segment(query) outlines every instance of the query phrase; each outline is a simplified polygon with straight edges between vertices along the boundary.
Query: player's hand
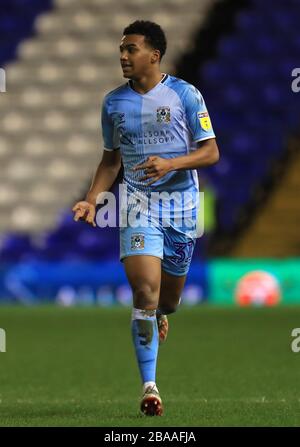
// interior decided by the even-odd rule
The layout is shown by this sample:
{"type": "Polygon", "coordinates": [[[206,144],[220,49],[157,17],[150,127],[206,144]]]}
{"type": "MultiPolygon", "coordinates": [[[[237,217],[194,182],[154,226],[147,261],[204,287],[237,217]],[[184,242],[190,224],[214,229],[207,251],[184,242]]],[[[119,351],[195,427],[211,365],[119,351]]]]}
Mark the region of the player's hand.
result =
{"type": "Polygon", "coordinates": [[[96,227],[95,218],[96,210],[94,205],[86,201],[81,201],[77,203],[76,203],[72,210],[75,213],[74,218],[75,221],[82,220],[90,224],[94,227],[96,227]]]}
{"type": "Polygon", "coordinates": [[[135,171],[140,170],[144,170],[145,175],[139,180],[143,181],[145,180],[152,179],[147,184],[147,186],[151,185],[172,170],[171,159],[162,158],[157,156],[150,156],[145,163],[139,164],[132,168],[135,171]]]}

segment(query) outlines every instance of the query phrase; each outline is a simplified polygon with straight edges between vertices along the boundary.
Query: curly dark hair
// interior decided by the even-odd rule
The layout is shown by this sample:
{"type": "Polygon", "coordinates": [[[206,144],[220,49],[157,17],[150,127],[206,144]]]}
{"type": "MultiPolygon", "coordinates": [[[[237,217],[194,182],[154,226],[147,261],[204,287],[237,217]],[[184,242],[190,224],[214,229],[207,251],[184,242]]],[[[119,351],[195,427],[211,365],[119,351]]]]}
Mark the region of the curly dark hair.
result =
{"type": "Polygon", "coordinates": [[[145,42],[150,45],[154,49],[160,50],[160,60],[161,60],[166,51],[167,46],[167,42],[165,34],[161,27],[157,24],[153,22],[149,21],[137,20],[126,27],[123,32],[123,35],[136,34],[145,36],[145,42]]]}

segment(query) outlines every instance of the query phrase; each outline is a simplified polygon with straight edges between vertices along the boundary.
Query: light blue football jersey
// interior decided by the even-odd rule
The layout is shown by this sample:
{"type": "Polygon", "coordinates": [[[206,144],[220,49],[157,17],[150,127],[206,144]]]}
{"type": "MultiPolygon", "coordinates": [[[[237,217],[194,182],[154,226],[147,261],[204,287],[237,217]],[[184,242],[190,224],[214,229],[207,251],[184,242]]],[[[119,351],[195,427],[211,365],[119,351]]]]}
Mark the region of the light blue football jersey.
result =
{"type": "MultiPolygon", "coordinates": [[[[131,169],[136,165],[142,163],[150,156],[159,156],[165,158],[172,158],[185,155],[195,148],[197,142],[215,137],[206,106],[201,93],[192,85],[181,79],[165,74],[161,81],[147,93],[141,94],[134,90],[130,81],[107,94],[103,101],[102,114],[102,129],[105,151],[120,150],[124,168],[124,180],[129,192],[141,191],[145,194],[149,194],[154,191],[171,193],[176,191],[193,193],[198,191],[198,178],[196,170],[183,170],[170,172],[150,186],[146,186],[146,182],[139,180],[145,175],[143,170],[135,171],[131,169]]],[[[174,207],[182,209],[182,203],[177,203],[174,207]]],[[[189,210],[195,205],[190,203],[189,210]]]]}

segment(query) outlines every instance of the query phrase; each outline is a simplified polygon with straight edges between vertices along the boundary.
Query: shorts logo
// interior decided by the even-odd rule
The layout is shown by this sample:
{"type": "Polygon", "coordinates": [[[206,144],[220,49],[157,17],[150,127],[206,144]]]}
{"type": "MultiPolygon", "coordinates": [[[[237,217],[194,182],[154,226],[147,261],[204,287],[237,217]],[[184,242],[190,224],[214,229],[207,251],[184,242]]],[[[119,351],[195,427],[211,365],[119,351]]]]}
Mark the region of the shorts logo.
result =
{"type": "Polygon", "coordinates": [[[118,116],[118,124],[122,124],[125,123],[125,113],[118,113],[117,118],[118,116]]]}
{"type": "Polygon", "coordinates": [[[137,233],[139,234],[133,234],[131,237],[131,249],[134,250],[143,250],[144,248],[144,234],[137,233]]]}
{"type": "Polygon", "coordinates": [[[170,107],[165,106],[163,107],[159,107],[157,110],[157,122],[160,123],[170,123],[171,119],[170,114],[170,107]]]}
{"type": "Polygon", "coordinates": [[[204,131],[208,131],[210,130],[212,126],[211,127],[211,122],[209,117],[208,112],[198,112],[197,114],[201,127],[204,131]]]}

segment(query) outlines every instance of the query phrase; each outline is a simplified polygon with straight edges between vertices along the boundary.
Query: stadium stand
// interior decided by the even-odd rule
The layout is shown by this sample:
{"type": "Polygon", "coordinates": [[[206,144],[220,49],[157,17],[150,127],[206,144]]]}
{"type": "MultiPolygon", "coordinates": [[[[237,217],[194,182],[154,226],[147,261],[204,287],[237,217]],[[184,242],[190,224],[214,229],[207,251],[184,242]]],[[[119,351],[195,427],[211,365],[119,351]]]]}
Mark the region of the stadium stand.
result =
{"type": "Polygon", "coordinates": [[[241,2],[243,8],[235,14],[232,29],[228,31],[228,24],[224,20],[225,4],[231,5],[236,2],[226,2],[222,5],[218,5],[219,14],[214,10],[212,15],[213,19],[208,17],[210,29],[201,30],[197,38],[198,46],[204,45],[203,36],[216,43],[211,53],[197,49],[190,54],[190,59],[196,60],[195,55],[199,55],[197,70],[192,73],[185,57],[179,67],[179,74],[196,84],[203,92],[210,109],[221,152],[221,159],[219,163],[203,171],[214,186],[218,199],[218,226],[214,241],[213,254],[226,254],[237,240],[238,232],[255,217],[255,204],[261,202],[262,190],[270,182],[270,178],[278,173],[278,166],[282,165],[287,157],[289,135],[298,133],[300,118],[299,97],[291,90],[292,70],[299,65],[299,40],[297,24],[300,18],[299,5],[297,1],[289,0],[283,5],[282,1],[263,2],[255,0],[245,2],[241,2]],[[216,41],[214,34],[219,33],[226,33],[216,41]],[[216,54],[213,59],[210,54],[216,54]]]}

